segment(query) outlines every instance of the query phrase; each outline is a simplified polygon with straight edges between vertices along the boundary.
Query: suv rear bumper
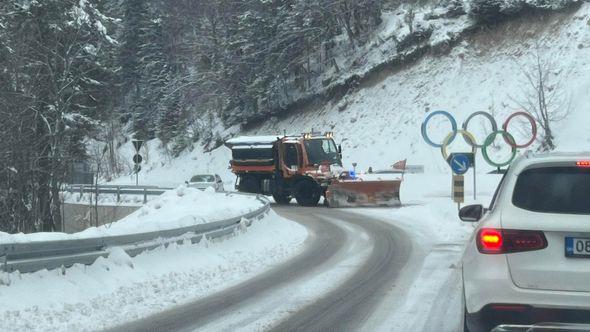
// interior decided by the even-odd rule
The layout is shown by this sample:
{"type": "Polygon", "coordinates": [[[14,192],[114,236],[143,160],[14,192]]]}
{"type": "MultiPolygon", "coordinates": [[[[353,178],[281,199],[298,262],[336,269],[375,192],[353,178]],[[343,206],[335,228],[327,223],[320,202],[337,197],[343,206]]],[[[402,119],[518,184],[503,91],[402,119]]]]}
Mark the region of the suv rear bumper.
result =
{"type": "Polygon", "coordinates": [[[574,309],[579,310],[590,310],[590,292],[557,291],[520,288],[514,284],[511,277],[505,255],[484,255],[478,254],[477,259],[463,260],[463,276],[465,305],[469,313],[479,312],[487,305],[496,303],[503,304],[522,304],[537,308],[574,309]]]}
{"type": "Polygon", "coordinates": [[[506,324],[521,325],[530,325],[544,322],[563,323],[575,323],[590,324],[590,310],[545,308],[533,307],[525,305],[501,304],[490,304],[482,308],[479,312],[473,313],[467,313],[465,319],[470,332],[487,332],[497,326],[506,324]]]}

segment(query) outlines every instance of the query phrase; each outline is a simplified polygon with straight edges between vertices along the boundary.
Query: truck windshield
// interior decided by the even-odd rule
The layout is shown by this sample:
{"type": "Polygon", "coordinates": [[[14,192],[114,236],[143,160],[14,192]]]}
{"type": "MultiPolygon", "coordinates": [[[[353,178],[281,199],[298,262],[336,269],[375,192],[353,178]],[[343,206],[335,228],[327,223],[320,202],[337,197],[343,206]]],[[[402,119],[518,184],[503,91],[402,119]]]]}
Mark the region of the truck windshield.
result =
{"type": "Polygon", "coordinates": [[[312,139],[310,140],[305,140],[305,146],[310,164],[321,164],[325,163],[334,164],[341,164],[341,162],[337,147],[332,139],[312,139]]]}

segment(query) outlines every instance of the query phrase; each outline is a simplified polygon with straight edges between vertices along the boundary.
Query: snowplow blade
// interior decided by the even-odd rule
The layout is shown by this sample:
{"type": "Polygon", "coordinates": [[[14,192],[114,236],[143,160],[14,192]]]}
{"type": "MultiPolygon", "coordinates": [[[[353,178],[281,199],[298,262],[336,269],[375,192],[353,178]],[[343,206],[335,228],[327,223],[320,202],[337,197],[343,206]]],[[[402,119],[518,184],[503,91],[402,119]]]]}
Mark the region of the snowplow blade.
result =
{"type": "Polygon", "coordinates": [[[401,180],[373,181],[350,180],[334,181],[327,189],[326,194],[327,203],[331,207],[364,207],[387,206],[401,206],[400,195],[400,190],[401,180]]]}

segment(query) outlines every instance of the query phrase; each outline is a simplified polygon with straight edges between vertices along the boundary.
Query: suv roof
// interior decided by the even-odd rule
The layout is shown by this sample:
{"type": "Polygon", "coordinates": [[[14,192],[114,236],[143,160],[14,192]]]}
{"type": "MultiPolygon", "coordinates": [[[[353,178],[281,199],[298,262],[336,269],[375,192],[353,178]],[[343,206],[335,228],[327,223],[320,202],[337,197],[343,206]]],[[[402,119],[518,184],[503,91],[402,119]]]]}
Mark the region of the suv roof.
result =
{"type": "Polygon", "coordinates": [[[524,170],[536,166],[556,166],[583,160],[586,161],[590,160],[590,152],[570,152],[548,153],[536,153],[528,152],[517,158],[510,168],[513,174],[519,174],[524,170]]]}

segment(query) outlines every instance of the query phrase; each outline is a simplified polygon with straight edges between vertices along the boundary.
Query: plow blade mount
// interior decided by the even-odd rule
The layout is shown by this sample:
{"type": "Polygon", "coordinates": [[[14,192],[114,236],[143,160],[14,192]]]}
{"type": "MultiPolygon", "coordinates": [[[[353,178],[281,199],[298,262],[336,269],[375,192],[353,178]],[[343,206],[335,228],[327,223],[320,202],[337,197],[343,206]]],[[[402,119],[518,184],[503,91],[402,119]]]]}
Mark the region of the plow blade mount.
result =
{"type": "Polygon", "coordinates": [[[363,207],[386,206],[400,206],[400,190],[401,180],[372,181],[350,180],[334,181],[327,189],[326,194],[326,198],[330,207],[363,207]]]}

